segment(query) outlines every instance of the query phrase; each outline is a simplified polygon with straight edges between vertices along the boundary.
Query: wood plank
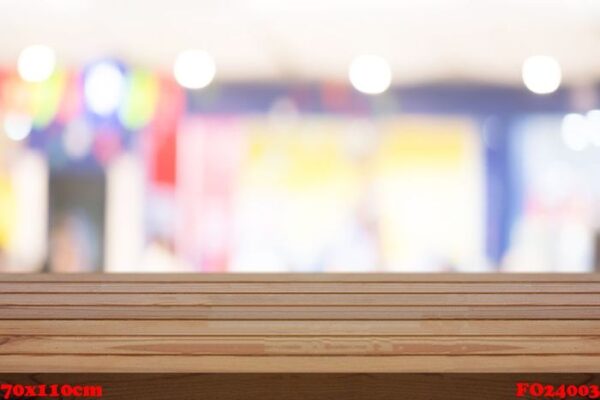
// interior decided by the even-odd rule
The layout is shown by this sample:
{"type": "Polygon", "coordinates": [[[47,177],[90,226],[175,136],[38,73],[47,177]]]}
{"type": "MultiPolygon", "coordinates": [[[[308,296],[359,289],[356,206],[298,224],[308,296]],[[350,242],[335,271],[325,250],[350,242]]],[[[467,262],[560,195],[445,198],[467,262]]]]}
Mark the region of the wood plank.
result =
{"type": "Polygon", "coordinates": [[[297,282],[379,282],[383,283],[396,282],[494,282],[514,282],[518,283],[557,282],[567,283],[594,282],[600,282],[600,274],[566,273],[543,274],[539,273],[513,273],[509,274],[495,273],[443,273],[439,274],[421,273],[370,273],[358,274],[338,273],[316,274],[294,273],[272,274],[247,274],[241,273],[235,274],[201,273],[161,274],[143,273],[145,274],[123,273],[100,274],[96,273],[84,274],[32,274],[7,273],[2,275],[2,282],[90,282],[97,283],[120,282],[140,283],[147,282],[161,282],[165,283],[174,282],[198,282],[257,283],[284,282],[288,283],[297,282]]]}
{"type": "Polygon", "coordinates": [[[284,306],[167,306],[160,307],[152,306],[28,306],[0,306],[0,319],[68,319],[79,320],[102,319],[129,319],[133,320],[148,319],[177,320],[359,320],[412,320],[416,319],[431,320],[474,319],[524,320],[537,319],[568,320],[600,320],[600,307],[596,306],[451,306],[367,306],[302,306],[298,307],[284,306]]]}
{"type": "Polygon", "coordinates": [[[358,336],[320,336],[306,337],[296,336],[282,337],[268,336],[194,337],[190,336],[168,337],[144,336],[85,336],[0,336],[0,355],[193,355],[252,356],[368,356],[465,355],[574,355],[579,354],[600,356],[600,337],[565,336],[561,337],[535,336],[470,337],[458,336],[434,336],[430,337],[414,336],[358,336]]]}
{"type": "Polygon", "coordinates": [[[342,320],[328,321],[317,320],[309,321],[263,320],[259,321],[245,320],[227,321],[223,320],[55,320],[0,320],[0,335],[9,336],[19,335],[52,336],[68,335],[85,336],[127,336],[151,335],[170,336],[234,336],[238,335],[267,336],[306,336],[325,335],[348,336],[367,335],[382,336],[390,335],[403,336],[504,336],[509,335],[526,336],[600,336],[600,320],[518,320],[417,320],[385,321],[381,320],[355,321],[342,320]]]}
{"type": "Polygon", "coordinates": [[[86,371],[103,372],[344,372],[422,372],[593,371],[600,365],[600,282],[598,275],[531,276],[527,275],[376,275],[108,275],[12,276],[0,283],[0,372],[55,372],[86,371]]]}
{"type": "Polygon", "coordinates": [[[600,297],[587,294],[573,293],[566,295],[527,293],[523,294],[381,294],[377,293],[367,294],[287,294],[283,293],[273,294],[173,294],[119,293],[108,296],[104,294],[43,293],[45,294],[0,294],[0,307],[17,305],[98,306],[110,305],[117,306],[267,306],[275,305],[282,306],[430,306],[448,307],[454,305],[467,306],[485,306],[489,305],[504,306],[518,305],[527,306],[541,305],[574,306],[578,305],[591,306],[600,306],[600,297]]]}
{"type": "Polygon", "coordinates": [[[412,293],[443,293],[447,294],[456,293],[543,293],[547,294],[566,293],[596,293],[600,294],[600,282],[578,282],[575,290],[572,283],[550,282],[448,282],[346,282],[342,283],[320,282],[271,282],[267,284],[263,283],[213,282],[177,282],[110,282],[99,283],[89,282],[30,282],[0,282],[0,293],[77,293],[81,294],[98,293],[170,293],[195,294],[210,293],[214,294],[225,293],[350,293],[360,294],[371,293],[377,294],[412,293]]]}
{"type": "Polygon", "coordinates": [[[434,371],[438,373],[531,373],[532,371],[553,373],[577,371],[581,373],[593,373],[598,370],[598,355],[504,355],[438,356],[381,356],[377,357],[361,356],[229,356],[145,355],[0,355],[0,373],[26,373],[32,370],[56,373],[80,373],[84,371],[115,373],[200,373],[383,373],[425,373],[434,371]]]}

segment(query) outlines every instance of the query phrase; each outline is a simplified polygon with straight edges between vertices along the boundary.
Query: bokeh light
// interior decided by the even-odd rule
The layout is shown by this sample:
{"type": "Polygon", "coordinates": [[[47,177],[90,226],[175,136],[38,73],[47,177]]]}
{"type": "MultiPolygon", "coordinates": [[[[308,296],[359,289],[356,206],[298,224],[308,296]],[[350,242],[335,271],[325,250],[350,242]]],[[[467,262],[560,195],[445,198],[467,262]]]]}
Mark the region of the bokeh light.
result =
{"type": "Polygon", "coordinates": [[[26,138],[31,133],[33,122],[31,117],[23,113],[17,113],[9,112],[4,117],[4,130],[7,137],[12,140],[16,141],[20,141],[26,138]]]}
{"type": "Polygon", "coordinates": [[[561,67],[557,60],[549,56],[537,55],[528,58],[524,63],[522,69],[522,78],[525,85],[531,92],[538,94],[549,94],[555,92],[559,87],[561,83],[562,77],[561,67]]]}
{"type": "Polygon", "coordinates": [[[101,116],[108,116],[115,112],[119,107],[124,96],[125,86],[125,81],[124,74],[115,63],[108,61],[104,61],[90,67],[85,77],[84,88],[84,95],[86,104],[92,112],[101,116]]]}
{"type": "Polygon", "coordinates": [[[17,67],[20,77],[27,82],[41,82],[45,81],[51,77],[56,67],[56,56],[53,49],[44,45],[32,45],[22,50],[18,58],[17,67]]]}
{"type": "Polygon", "coordinates": [[[65,153],[72,159],[78,160],[84,158],[89,153],[93,143],[94,137],[92,129],[84,118],[78,118],[69,123],[66,128],[62,140],[65,153]]]}
{"type": "Polygon", "coordinates": [[[143,70],[133,70],[127,75],[126,94],[119,110],[119,120],[124,127],[131,130],[138,130],[145,126],[150,120],[155,113],[159,92],[159,84],[158,80],[151,72],[143,70]]]}
{"type": "Polygon", "coordinates": [[[182,86],[189,89],[200,89],[209,85],[212,81],[216,73],[216,68],[215,63],[211,56],[206,52],[202,50],[187,50],[180,53],[176,59],[173,70],[176,81],[182,86]]]}
{"type": "Polygon", "coordinates": [[[566,146],[573,151],[580,151],[585,149],[588,145],[588,124],[585,116],[576,113],[567,114],[563,119],[562,124],[562,129],[561,131],[563,140],[566,146]]]}
{"type": "Polygon", "coordinates": [[[349,79],[354,88],[360,92],[367,94],[380,94],[386,91],[389,87],[391,83],[392,77],[390,66],[384,58],[374,55],[361,55],[354,59],[351,64],[349,70],[349,79]]]}
{"type": "Polygon", "coordinates": [[[600,110],[590,110],[586,115],[588,125],[588,129],[589,141],[595,146],[600,146],[600,110]]]}

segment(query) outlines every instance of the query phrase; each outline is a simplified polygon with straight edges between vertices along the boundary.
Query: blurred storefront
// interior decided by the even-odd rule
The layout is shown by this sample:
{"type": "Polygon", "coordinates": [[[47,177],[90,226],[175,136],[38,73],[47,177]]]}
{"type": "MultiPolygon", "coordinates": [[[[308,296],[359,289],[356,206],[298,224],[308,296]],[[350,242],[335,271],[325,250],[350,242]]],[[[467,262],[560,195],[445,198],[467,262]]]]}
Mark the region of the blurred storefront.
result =
{"type": "MultiPolygon", "coordinates": [[[[53,111],[36,109],[33,93],[50,89],[43,85],[17,84],[6,78],[3,82],[3,121],[0,237],[3,270],[94,271],[297,271],[517,271],[588,271],[594,266],[598,204],[594,178],[598,173],[595,112],[581,118],[555,113],[497,114],[467,112],[497,100],[494,90],[473,106],[459,87],[440,94],[460,96],[462,110],[435,109],[435,101],[427,102],[431,110],[419,109],[419,98],[437,95],[418,88],[396,90],[387,97],[392,106],[364,102],[357,94],[341,92],[331,106],[327,88],[315,88],[309,93],[283,88],[272,92],[263,105],[231,105],[226,96],[235,96],[236,87],[188,95],[174,83],[146,72],[123,69],[123,100],[109,115],[97,115],[84,97],[85,76],[58,86],[53,111]],[[23,104],[11,104],[11,90],[22,90],[23,104]]],[[[265,89],[240,87],[238,91],[246,98],[265,89]]]]}
{"type": "MultiPolygon", "coordinates": [[[[398,82],[392,79],[393,70],[381,56],[359,56],[352,62],[346,81],[327,71],[319,81],[290,73],[290,79],[262,79],[259,73],[249,78],[235,70],[240,79],[214,80],[216,67],[207,51],[192,50],[179,54],[172,72],[152,63],[134,62],[127,57],[101,58],[84,63],[61,63],[47,46],[32,46],[23,51],[17,63],[0,62],[0,271],[221,272],[321,272],[558,271],[590,271],[600,263],[600,91],[594,78],[561,86],[560,65],[550,56],[533,56],[523,62],[523,84],[503,79],[508,68],[495,70],[494,80],[464,79],[456,65],[428,59],[411,44],[411,52],[393,61],[412,70],[398,82]],[[411,53],[421,61],[409,64],[411,53]]],[[[446,56],[442,39],[427,31],[431,46],[446,56]]],[[[265,72],[259,59],[247,68],[265,72]]],[[[458,21],[477,26],[475,18],[458,21]]],[[[219,8],[213,13],[229,15],[230,11],[219,8]]],[[[501,6],[488,0],[490,10],[501,6]]],[[[427,14],[432,21],[441,17],[427,14]]]]}

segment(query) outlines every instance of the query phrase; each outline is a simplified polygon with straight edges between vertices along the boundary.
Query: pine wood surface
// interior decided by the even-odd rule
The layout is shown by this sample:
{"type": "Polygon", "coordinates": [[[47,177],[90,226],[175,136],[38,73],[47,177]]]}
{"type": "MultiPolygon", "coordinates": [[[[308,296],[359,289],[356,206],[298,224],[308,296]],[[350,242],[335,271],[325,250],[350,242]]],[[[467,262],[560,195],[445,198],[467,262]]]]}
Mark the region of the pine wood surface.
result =
{"type": "Polygon", "coordinates": [[[417,274],[333,274],[223,275],[219,274],[169,275],[152,274],[74,275],[0,275],[0,373],[66,373],[71,372],[116,373],[418,373],[597,372],[600,368],[600,276],[565,274],[546,275],[448,274],[421,275],[417,274]]]}

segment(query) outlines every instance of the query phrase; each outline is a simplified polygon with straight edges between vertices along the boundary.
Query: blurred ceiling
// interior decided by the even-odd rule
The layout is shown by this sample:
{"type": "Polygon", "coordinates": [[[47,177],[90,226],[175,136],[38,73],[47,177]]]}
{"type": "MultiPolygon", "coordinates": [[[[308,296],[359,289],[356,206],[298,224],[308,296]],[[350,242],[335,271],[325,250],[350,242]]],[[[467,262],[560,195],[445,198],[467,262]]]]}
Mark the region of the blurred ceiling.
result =
{"type": "Polygon", "coordinates": [[[346,80],[348,65],[355,55],[366,53],[378,54],[388,59],[394,73],[394,82],[399,84],[438,81],[471,81],[516,84],[521,82],[521,64],[526,57],[535,54],[553,55],[561,63],[565,83],[577,85],[600,81],[600,0],[305,0],[301,1],[267,0],[0,0],[0,65],[14,65],[20,50],[26,45],[40,43],[52,45],[65,65],[79,65],[103,56],[114,56],[136,65],[169,70],[177,53],[185,48],[201,48],[211,52],[217,64],[218,80],[346,80]]]}

